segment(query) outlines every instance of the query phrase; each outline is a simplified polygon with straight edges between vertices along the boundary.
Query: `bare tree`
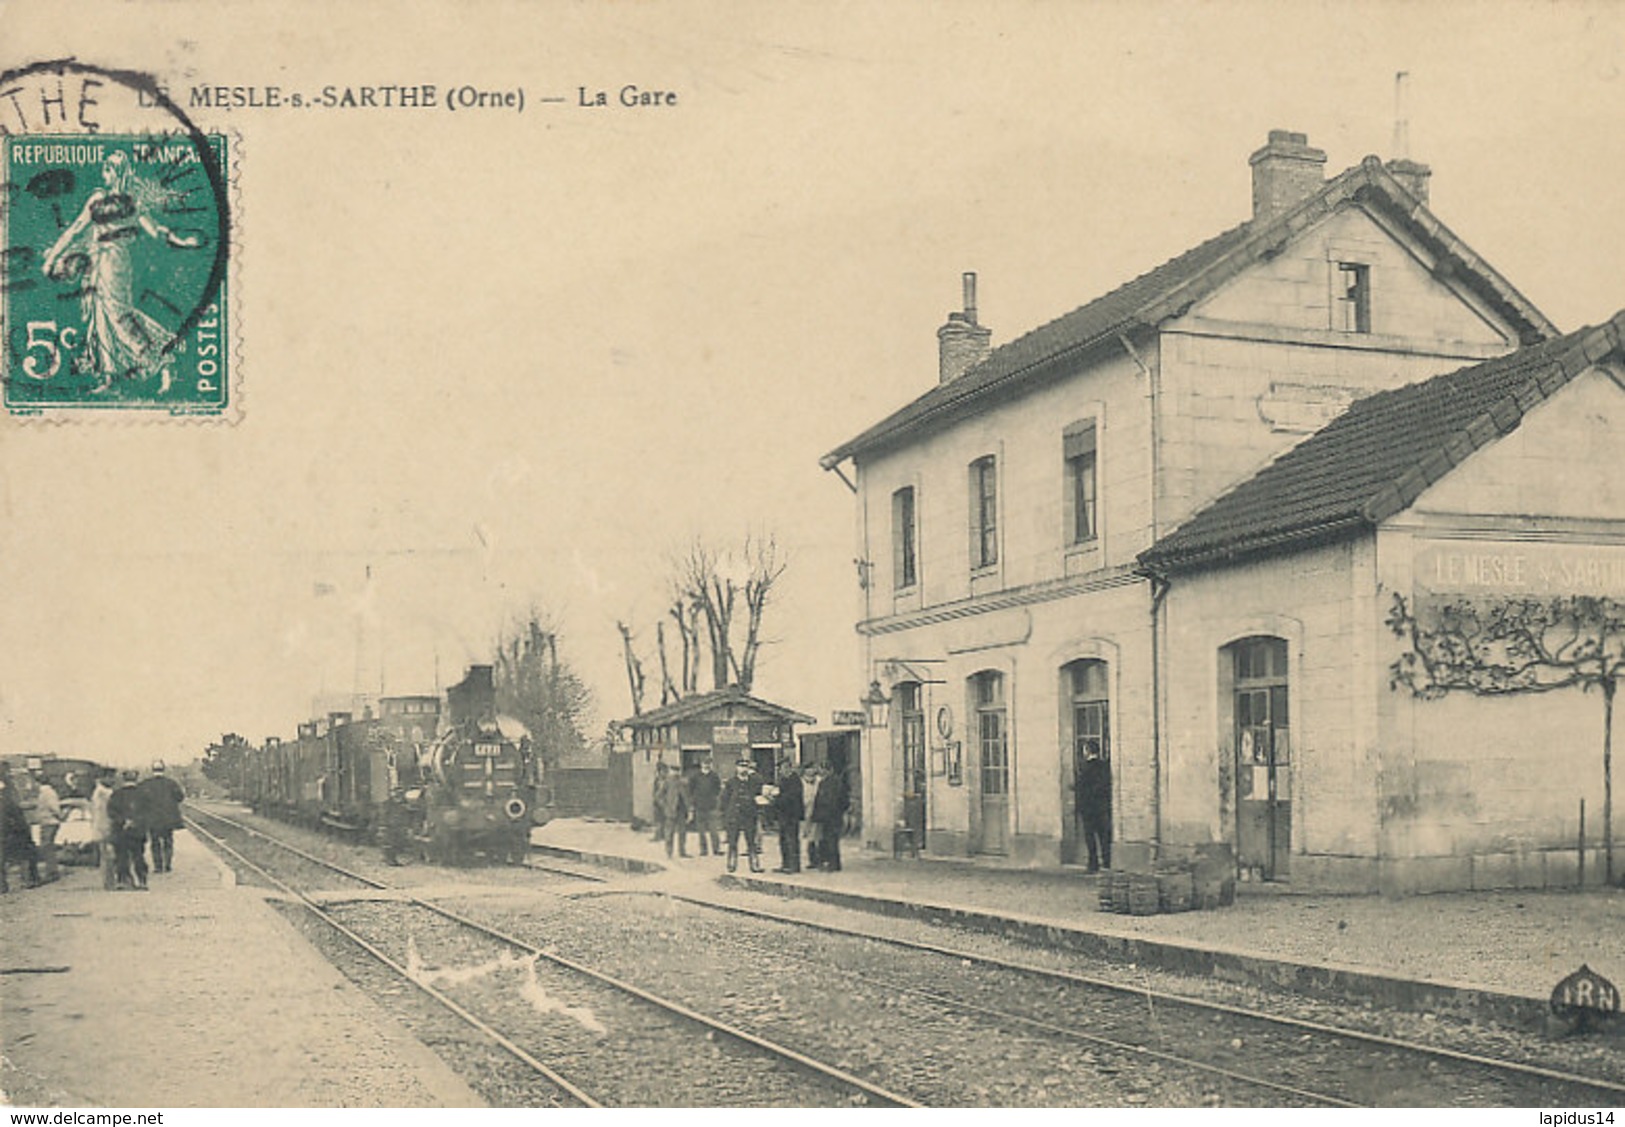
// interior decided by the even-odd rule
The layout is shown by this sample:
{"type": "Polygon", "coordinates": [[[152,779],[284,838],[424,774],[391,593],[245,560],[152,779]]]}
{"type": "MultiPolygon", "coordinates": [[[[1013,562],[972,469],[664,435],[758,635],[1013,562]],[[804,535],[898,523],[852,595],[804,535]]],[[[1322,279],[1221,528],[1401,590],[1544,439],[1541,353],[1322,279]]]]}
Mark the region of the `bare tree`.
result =
{"type": "Polygon", "coordinates": [[[662,707],[682,697],[671,678],[666,646],[665,622],[658,619],[656,625],[658,655],[661,675],[661,701],[662,707]]]}
{"type": "Polygon", "coordinates": [[[747,570],[744,585],[744,592],[747,614],[746,634],[738,667],[738,685],[748,693],[753,685],[757,659],[764,640],[761,635],[763,619],[774,588],[787,566],[787,561],[781,558],[775,535],[747,537],[744,548],[747,570]]]}
{"type": "Polygon", "coordinates": [[[547,615],[533,609],[525,617],[512,623],[497,641],[494,675],[498,710],[518,719],[530,732],[545,763],[553,764],[562,756],[579,749],[585,743],[581,725],[591,704],[591,693],[579,676],[559,655],[558,636],[547,615]]]}
{"type": "Polygon", "coordinates": [[[631,628],[623,621],[617,621],[617,627],[622,637],[624,662],[628,678],[633,714],[640,716],[645,686],[645,678],[641,663],[634,650],[631,628]]]}
{"type": "Polygon", "coordinates": [[[681,645],[679,679],[677,687],[679,697],[690,695],[698,691],[698,683],[702,652],[699,628],[700,607],[696,601],[688,597],[678,577],[674,575],[669,585],[669,593],[672,603],[667,613],[676,626],[681,645]]]}
{"type": "Polygon", "coordinates": [[[733,666],[731,630],[738,589],[732,576],[726,573],[726,556],[697,537],[690,542],[685,555],[677,562],[677,576],[687,598],[698,607],[705,626],[711,661],[713,689],[722,689],[730,685],[733,666]]]}
{"type": "MultiPolygon", "coordinates": [[[[747,536],[741,552],[718,548],[696,536],[680,553],[668,557],[668,616],[676,628],[681,651],[679,676],[674,686],[679,697],[698,692],[700,668],[708,657],[713,690],[735,685],[748,692],[752,689],[761,648],[770,641],[762,630],[775,586],[788,566],[773,534],[747,536]],[[742,620],[743,638],[735,637],[742,620]]],[[[662,645],[663,675],[667,656],[662,645]]]]}
{"type": "Polygon", "coordinates": [[[1404,686],[1422,700],[1436,699],[1457,691],[1486,696],[1549,692],[1577,686],[1583,690],[1600,689],[1603,697],[1603,828],[1606,880],[1614,883],[1611,742],[1615,692],[1625,675],[1625,603],[1611,598],[1575,595],[1541,599],[1515,597],[1492,601],[1458,599],[1430,609],[1423,615],[1413,614],[1402,596],[1396,594],[1387,625],[1410,646],[1390,668],[1392,686],[1404,686]]]}

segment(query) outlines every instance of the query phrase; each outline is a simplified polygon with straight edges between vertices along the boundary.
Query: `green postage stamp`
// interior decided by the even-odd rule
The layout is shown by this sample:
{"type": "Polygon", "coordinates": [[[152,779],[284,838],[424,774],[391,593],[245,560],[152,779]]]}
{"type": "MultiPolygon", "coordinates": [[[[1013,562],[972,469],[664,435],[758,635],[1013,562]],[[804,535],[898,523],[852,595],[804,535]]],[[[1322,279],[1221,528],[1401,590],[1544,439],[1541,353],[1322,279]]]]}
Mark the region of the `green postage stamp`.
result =
{"type": "Polygon", "coordinates": [[[0,362],[5,407],[14,415],[93,411],[215,416],[226,412],[231,395],[225,202],[221,170],[228,166],[227,136],[194,132],[30,134],[0,136],[4,191],[4,240],[0,255],[0,320],[5,336],[0,362]]]}

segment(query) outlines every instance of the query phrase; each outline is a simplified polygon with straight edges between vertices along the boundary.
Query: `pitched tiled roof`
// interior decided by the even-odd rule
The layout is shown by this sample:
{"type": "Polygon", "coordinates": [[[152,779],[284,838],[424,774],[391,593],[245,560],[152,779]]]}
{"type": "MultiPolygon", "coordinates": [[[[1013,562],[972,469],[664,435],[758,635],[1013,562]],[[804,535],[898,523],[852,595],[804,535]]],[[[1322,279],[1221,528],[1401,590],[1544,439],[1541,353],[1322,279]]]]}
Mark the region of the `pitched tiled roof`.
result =
{"type": "Polygon", "coordinates": [[[1155,574],[1178,572],[1340,539],[1373,527],[1409,506],[1426,490],[1477,450],[1516,430],[1526,413],[1603,357],[1625,358],[1625,311],[1601,326],[1588,328],[1489,361],[1356,401],[1338,418],[1223,495],[1139,556],[1142,569],[1155,574]]]}
{"type": "Polygon", "coordinates": [[[770,719],[803,724],[816,723],[815,718],[749,695],[736,686],[689,696],[652,710],[626,719],[622,723],[629,727],[654,727],[681,721],[709,711],[731,705],[754,711],[770,719]]]}
{"type": "Polygon", "coordinates": [[[897,441],[924,427],[974,411],[986,395],[1036,382],[1053,373],[1057,364],[1136,328],[1154,326],[1176,316],[1254,263],[1278,253],[1289,240],[1353,199],[1380,209],[1434,249],[1442,265],[1518,328],[1523,342],[1530,343],[1556,335],[1556,327],[1484,261],[1449,231],[1372,156],[1327,182],[1321,190],[1291,210],[1265,223],[1244,222],[1099,298],[996,349],[958,378],[934,388],[820,459],[824,469],[897,441]]]}

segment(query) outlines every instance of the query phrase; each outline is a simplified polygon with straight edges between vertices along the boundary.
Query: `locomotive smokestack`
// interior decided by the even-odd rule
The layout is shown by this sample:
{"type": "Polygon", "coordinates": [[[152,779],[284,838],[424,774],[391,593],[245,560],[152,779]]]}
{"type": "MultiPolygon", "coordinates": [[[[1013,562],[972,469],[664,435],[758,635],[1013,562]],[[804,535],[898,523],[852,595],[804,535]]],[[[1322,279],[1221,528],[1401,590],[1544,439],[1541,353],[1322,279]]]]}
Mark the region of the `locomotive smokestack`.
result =
{"type": "Polygon", "coordinates": [[[492,665],[474,665],[469,667],[465,679],[447,691],[447,710],[450,723],[456,725],[467,723],[494,723],[496,715],[494,680],[494,671],[492,665]]]}

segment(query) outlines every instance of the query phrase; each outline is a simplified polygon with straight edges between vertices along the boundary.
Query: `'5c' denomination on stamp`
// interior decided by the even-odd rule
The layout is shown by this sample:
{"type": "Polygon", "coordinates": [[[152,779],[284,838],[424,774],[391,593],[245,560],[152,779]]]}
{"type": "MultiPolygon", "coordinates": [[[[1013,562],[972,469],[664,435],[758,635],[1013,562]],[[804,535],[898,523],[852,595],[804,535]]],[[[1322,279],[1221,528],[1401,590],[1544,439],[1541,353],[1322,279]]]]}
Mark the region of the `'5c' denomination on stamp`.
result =
{"type": "Polygon", "coordinates": [[[0,378],[5,406],[14,415],[136,411],[181,415],[220,415],[232,404],[233,379],[227,283],[230,227],[224,170],[231,165],[227,136],[201,134],[146,78],[62,61],[10,73],[0,83],[0,220],[4,226],[0,258],[0,378]],[[100,108],[109,103],[119,106],[119,129],[106,128],[100,108]]]}

